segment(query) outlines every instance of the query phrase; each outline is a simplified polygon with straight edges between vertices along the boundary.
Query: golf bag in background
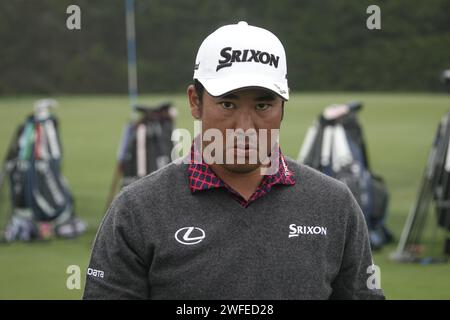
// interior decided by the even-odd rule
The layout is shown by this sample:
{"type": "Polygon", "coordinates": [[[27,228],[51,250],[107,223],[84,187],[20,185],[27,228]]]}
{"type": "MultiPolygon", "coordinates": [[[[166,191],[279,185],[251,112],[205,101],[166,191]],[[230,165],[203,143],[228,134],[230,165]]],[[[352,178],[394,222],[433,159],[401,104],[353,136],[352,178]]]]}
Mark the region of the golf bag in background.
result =
{"type": "Polygon", "coordinates": [[[450,69],[447,69],[443,71],[441,75],[441,81],[444,85],[447,91],[450,92],[450,69]]]}
{"type": "Polygon", "coordinates": [[[346,105],[333,105],[325,109],[317,121],[308,131],[298,157],[298,161],[322,172],[345,183],[349,188],[363,211],[369,231],[370,242],[373,249],[379,249],[385,244],[392,240],[392,235],[386,227],[384,222],[387,215],[389,196],[386,186],[382,178],[373,174],[370,170],[368,158],[362,130],[357,118],[356,114],[363,106],[359,103],[353,103],[346,105]]]}
{"type": "Polygon", "coordinates": [[[424,257],[426,245],[431,246],[436,244],[436,234],[438,230],[434,228],[432,236],[432,241],[424,239],[424,234],[426,223],[429,217],[430,207],[434,201],[436,216],[436,227],[440,227],[447,235],[450,228],[450,146],[449,142],[450,136],[450,111],[441,120],[437,129],[432,148],[430,152],[417,197],[407,219],[396,251],[391,257],[393,260],[401,262],[443,262],[447,261],[446,255],[450,255],[450,237],[444,240],[444,247],[443,251],[433,256],[424,257]]]}
{"type": "Polygon", "coordinates": [[[174,120],[176,116],[176,112],[171,103],[167,102],[155,107],[138,106],[134,109],[138,112],[139,118],[135,121],[131,121],[124,129],[118,153],[118,163],[106,205],[109,206],[116,193],[119,186],[124,187],[144,176],[168,164],[171,160],[171,155],[173,144],[171,137],[174,125],[174,120]]]}
{"type": "Polygon", "coordinates": [[[86,230],[86,224],[81,220],[75,217],[73,199],[66,182],[61,173],[62,149],[58,129],[58,120],[50,113],[49,109],[57,105],[56,101],[51,99],[43,99],[36,102],[34,106],[34,114],[30,115],[23,124],[19,126],[8,150],[3,173],[9,180],[11,203],[11,216],[4,233],[4,237],[7,242],[19,240],[27,241],[49,239],[55,235],[64,238],[73,238],[86,230]]]}

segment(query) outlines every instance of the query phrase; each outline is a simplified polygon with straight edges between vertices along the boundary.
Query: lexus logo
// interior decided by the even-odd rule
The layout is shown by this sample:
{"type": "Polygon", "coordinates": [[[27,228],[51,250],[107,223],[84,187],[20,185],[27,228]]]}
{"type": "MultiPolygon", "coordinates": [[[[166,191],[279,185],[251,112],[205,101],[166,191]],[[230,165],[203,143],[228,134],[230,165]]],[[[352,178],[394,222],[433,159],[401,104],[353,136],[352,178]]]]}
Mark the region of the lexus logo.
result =
{"type": "Polygon", "coordinates": [[[205,232],[201,228],[195,227],[186,227],[179,229],[175,234],[175,239],[180,243],[186,245],[193,245],[198,243],[202,241],[205,237],[205,232]]]}

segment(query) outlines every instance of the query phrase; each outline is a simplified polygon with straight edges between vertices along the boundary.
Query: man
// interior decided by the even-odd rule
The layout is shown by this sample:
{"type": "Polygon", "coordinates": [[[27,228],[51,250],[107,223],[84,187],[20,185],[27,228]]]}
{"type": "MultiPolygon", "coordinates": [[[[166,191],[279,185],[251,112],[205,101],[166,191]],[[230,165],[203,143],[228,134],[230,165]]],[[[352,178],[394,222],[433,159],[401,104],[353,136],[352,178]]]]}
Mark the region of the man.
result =
{"type": "Polygon", "coordinates": [[[364,217],[349,190],[344,184],[284,157],[279,149],[277,137],[267,132],[278,132],[283,116],[284,104],[289,98],[285,52],[281,42],[269,31],[242,22],[220,28],[206,38],[199,49],[195,63],[194,82],[187,90],[192,116],[202,122],[202,136],[197,138],[186,161],[176,161],[125,188],[116,198],[103,221],[96,238],[87,275],[84,299],[362,299],[383,298],[383,293],[373,281],[371,254],[364,217]],[[235,130],[235,135],[227,134],[230,129],[235,130]]]}

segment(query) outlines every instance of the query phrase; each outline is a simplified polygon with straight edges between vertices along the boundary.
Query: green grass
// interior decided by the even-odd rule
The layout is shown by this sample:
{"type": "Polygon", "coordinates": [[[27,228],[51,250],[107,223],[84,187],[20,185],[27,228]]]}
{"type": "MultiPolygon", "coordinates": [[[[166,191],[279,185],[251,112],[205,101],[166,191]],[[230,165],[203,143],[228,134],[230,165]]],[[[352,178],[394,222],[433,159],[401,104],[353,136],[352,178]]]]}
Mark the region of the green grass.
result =
{"type": "MultiPolygon", "coordinates": [[[[61,121],[61,132],[64,145],[64,173],[68,180],[76,200],[77,213],[89,223],[89,231],[78,239],[66,241],[59,240],[29,244],[17,243],[0,246],[0,299],[79,299],[83,290],[67,290],[66,285],[66,270],[69,265],[79,265],[83,274],[88,263],[91,243],[104,212],[104,207],[114,168],[117,148],[123,126],[128,118],[128,99],[124,96],[57,96],[60,106],[57,113],[61,121]]],[[[438,121],[450,108],[450,96],[426,94],[301,93],[293,95],[286,108],[281,134],[282,147],[285,154],[296,158],[306,130],[322,109],[329,104],[357,100],[364,101],[365,107],[359,116],[364,128],[373,170],[384,177],[391,193],[390,214],[387,223],[398,239],[407,215],[415,197],[438,121]]],[[[431,265],[401,264],[390,261],[388,256],[396,248],[395,243],[374,254],[375,263],[381,267],[382,285],[388,299],[450,299],[450,263],[431,265]]],[[[0,158],[2,158],[15,128],[32,109],[32,103],[38,97],[2,97],[0,101],[0,158]]],[[[151,103],[171,99],[178,110],[177,126],[193,131],[193,124],[184,95],[167,96],[143,96],[141,101],[151,103]]],[[[0,221],[3,216],[6,204],[4,196],[0,201],[0,221]]]]}

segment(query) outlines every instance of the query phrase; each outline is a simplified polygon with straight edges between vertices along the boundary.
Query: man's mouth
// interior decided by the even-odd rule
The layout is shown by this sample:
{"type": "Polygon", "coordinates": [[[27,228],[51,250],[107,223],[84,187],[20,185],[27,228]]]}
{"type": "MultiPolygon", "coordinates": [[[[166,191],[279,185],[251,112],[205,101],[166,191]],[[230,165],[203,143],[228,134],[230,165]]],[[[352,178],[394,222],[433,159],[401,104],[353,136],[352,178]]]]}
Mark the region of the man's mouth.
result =
{"type": "Polygon", "coordinates": [[[249,143],[244,144],[240,144],[238,143],[233,146],[234,149],[247,150],[257,150],[257,145],[249,143]]]}
{"type": "Polygon", "coordinates": [[[257,148],[248,144],[245,145],[235,146],[234,145],[233,151],[234,155],[238,157],[239,158],[243,158],[247,159],[248,158],[255,153],[257,153],[257,148]]]}
{"type": "Polygon", "coordinates": [[[249,146],[251,145],[246,144],[248,145],[240,145],[234,146],[234,149],[238,149],[245,150],[254,149],[249,146]]]}
{"type": "Polygon", "coordinates": [[[255,148],[248,146],[244,146],[238,147],[240,146],[236,146],[232,149],[237,153],[244,153],[248,154],[250,152],[257,152],[257,148],[255,148]]]}

